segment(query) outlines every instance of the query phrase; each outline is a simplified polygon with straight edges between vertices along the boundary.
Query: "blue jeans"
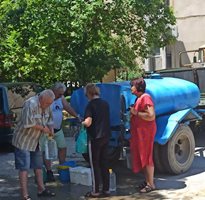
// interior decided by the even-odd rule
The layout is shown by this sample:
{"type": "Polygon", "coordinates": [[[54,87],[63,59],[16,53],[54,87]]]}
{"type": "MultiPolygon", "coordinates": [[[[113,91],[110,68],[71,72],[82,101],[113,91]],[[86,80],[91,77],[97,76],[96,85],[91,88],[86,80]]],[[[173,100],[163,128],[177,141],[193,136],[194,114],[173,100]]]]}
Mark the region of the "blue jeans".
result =
{"type": "Polygon", "coordinates": [[[23,150],[15,147],[15,153],[14,151],[15,157],[15,168],[19,170],[23,171],[31,169],[42,169],[43,163],[43,161],[42,152],[38,149],[34,152],[26,150],[23,150]]]}

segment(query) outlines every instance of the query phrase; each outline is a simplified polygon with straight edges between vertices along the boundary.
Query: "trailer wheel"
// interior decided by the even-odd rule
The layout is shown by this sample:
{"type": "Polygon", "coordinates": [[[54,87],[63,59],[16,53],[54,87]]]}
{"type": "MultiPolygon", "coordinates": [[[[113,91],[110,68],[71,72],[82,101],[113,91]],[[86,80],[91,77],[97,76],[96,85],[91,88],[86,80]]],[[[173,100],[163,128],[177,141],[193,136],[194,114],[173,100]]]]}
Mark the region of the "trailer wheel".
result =
{"type": "Polygon", "coordinates": [[[193,162],[195,149],[195,142],[193,134],[191,130],[188,126],[184,125],[181,125],[177,130],[176,132],[166,145],[161,146],[162,150],[161,155],[163,159],[163,164],[168,173],[175,174],[179,174],[184,172],[188,170],[193,162]]]}

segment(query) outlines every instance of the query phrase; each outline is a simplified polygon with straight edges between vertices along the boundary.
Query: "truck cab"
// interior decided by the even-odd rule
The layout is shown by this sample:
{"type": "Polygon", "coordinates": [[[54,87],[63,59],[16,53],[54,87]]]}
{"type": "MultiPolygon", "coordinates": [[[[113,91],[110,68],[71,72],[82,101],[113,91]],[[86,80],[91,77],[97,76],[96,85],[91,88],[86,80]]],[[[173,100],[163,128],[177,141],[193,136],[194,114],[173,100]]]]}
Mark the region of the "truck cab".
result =
{"type": "Polygon", "coordinates": [[[186,67],[195,68],[200,67],[204,67],[205,65],[205,45],[203,45],[198,48],[199,49],[185,51],[181,51],[179,54],[179,64],[181,68],[186,67]],[[189,62],[185,61],[185,57],[187,56],[191,57],[191,60],[193,61],[189,62]]]}

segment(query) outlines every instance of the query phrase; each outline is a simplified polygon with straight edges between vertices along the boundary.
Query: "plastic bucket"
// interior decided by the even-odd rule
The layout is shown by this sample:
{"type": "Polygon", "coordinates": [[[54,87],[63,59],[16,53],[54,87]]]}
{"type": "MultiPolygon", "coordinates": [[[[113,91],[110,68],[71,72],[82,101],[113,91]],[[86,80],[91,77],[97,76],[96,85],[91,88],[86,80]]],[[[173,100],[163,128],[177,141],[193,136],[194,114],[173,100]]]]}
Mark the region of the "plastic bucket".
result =
{"type": "Polygon", "coordinates": [[[60,165],[56,168],[58,168],[59,175],[59,179],[62,183],[66,183],[70,182],[70,175],[69,168],[72,167],[76,167],[76,162],[74,161],[66,161],[66,162],[61,165],[60,165]]]}
{"type": "Polygon", "coordinates": [[[67,166],[59,165],[58,168],[59,175],[59,179],[62,183],[66,183],[70,182],[70,178],[69,167],[67,166]]]}
{"type": "Polygon", "coordinates": [[[77,165],[76,166],[76,161],[70,160],[72,161],[67,161],[62,164],[64,166],[72,167],[76,167],[77,165]]]}

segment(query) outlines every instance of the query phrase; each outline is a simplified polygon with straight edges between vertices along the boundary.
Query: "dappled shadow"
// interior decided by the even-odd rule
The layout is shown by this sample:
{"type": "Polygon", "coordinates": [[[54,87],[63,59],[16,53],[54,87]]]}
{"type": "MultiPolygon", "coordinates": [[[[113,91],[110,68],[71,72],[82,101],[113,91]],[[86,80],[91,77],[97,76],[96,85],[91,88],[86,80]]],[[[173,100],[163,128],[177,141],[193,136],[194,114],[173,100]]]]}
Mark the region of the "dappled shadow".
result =
{"type": "Polygon", "coordinates": [[[131,170],[126,167],[126,162],[121,160],[117,164],[114,168],[115,174],[116,172],[117,182],[117,193],[115,194],[118,198],[123,200],[126,199],[147,199],[145,200],[154,199],[166,199],[165,195],[160,193],[160,190],[165,189],[181,189],[185,187],[187,186],[183,180],[171,180],[161,179],[156,177],[155,180],[156,185],[157,189],[154,191],[150,193],[143,194],[139,193],[137,186],[144,181],[144,177],[141,173],[137,174],[134,174],[131,170]]]}
{"type": "Polygon", "coordinates": [[[184,183],[188,177],[203,173],[204,171],[205,173],[205,137],[204,132],[205,124],[205,120],[203,120],[200,125],[200,130],[196,133],[195,134],[195,142],[196,144],[194,161],[193,161],[192,165],[188,171],[184,173],[178,175],[168,174],[162,174],[156,173],[155,178],[156,176],[156,182],[159,189],[179,189],[187,186],[184,183]]]}
{"type": "Polygon", "coordinates": [[[0,181],[0,199],[3,200],[4,198],[8,200],[8,196],[9,197],[15,200],[16,200],[20,198],[19,189],[19,184],[15,184],[17,183],[12,179],[10,177],[9,179],[7,175],[3,176],[1,174],[0,181]]]}
{"type": "MultiPolygon", "coordinates": [[[[131,170],[127,168],[126,160],[120,160],[113,166],[113,170],[116,174],[117,182],[117,189],[116,193],[113,193],[113,197],[105,198],[100,199],[119,200],[130,200],[134,199],[141,200],[159,200],[163,199],[167,200],[169,196],[170,197],[176,196],[176,200],[183,196],[184,190],[180,190],[186,188],[189,190],[189,184],[188,177],[196,175],[205,172],[205,146],[204,148],[205,141],[205,137],[202,133],[196,136],[196,145],[195,156],[194,161],[191,167],[188,171],[184,173],[179,175],[161,174],[155,173],[155,183],[157,188],[158,189],[150,193],[144,194],[140,194],[136,187],[144,180],[143,174],[134,174],[131,170]]],[[[18,172],[14,168],[14,154],[1,154],[0,179],[0,199],[3,200],[15,200],[19,199],[19,189],[18,172]]],[[[56,192],[55,200],[61,199],[66,200],[70,199],[77,200],[84,199],[84,194],[92,189],[90,187],[72,183],[64,184],[60,183],[57,173],[56,167],[57,163],[52,163],[55,170],[56,183],[48,184],[46,186],[56,192]]],[[[37,190],[37,187],[34,181],[33,172],[31,171],[31,175],[29,179],[29,191],[31,196],[35,199],[37,190]]],[[[86,162],[81,160],[76,163],[83,166],[87,164],[86,162]]],[[[190,193],[185,194],[191,197],[190,193]]]]}

